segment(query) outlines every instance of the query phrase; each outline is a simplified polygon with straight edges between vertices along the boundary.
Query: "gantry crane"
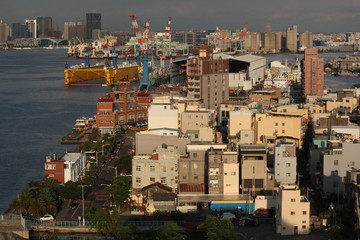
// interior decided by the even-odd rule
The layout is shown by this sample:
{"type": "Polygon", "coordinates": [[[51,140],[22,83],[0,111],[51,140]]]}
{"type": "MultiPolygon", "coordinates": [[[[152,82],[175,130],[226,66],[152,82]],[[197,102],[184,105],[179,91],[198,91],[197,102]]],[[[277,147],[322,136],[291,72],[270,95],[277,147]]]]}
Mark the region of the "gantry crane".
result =
{"type": "MultiPolygon", "coordinates": [[[[147,20],[143,30],[142,33],[140,30],[136,19],[134,14],[130,14],[130,16],[132,23],[132,27],[136,36],[139,46],[139,48],[138,55],[142,57],[143,73],[142,79],[140,80],[140,84],[139,89],[142,90],[147,89],[145,90],[150,90],[152,89],[152,85],[149,79],[149,63],[148,56],[152,54],[150,49],[149,46],[149,30],[150,20],[147,20]]],[[[137,60],[137,61],[140,66],[140,60],[141,59],[137,60]]]]}

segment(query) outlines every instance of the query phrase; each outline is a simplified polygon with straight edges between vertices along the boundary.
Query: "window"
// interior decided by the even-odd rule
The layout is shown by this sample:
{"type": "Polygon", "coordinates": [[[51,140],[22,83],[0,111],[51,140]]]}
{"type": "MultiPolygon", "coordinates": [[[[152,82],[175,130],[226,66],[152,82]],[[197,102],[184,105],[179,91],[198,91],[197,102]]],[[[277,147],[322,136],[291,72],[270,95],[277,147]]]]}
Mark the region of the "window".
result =
{"type": "Polygon", "coordinates": [[[69,164],[64,164],[64,169],[68,169],[69,168],[69,164]]]}
{"type": "Polygon", "coordinates": [[[286,173],[286,177],[291,177],[291,173],[286,173]]]}
{"type": "Polygon", "coordinates": [[[197,153],[193,153],[193,158],[197,158],[197,153]]]}
{"type": "Polygon", "coordinates": [[[293,198],[292,197],[291,202],[295,202],[295,198],[293,198]]]}
{"type": "Polygon", "coordinates": [[[282,123],[282,126],[285,126],[285,123],[282,123]]]}
{"type": "Polygon", "coordinates": [[[45,169],[48,170],[56,170],[56,164],[45,164],[45,169]]]}
{"type": "Polygon", "coordinates": [[[306,229],[306,225],[302,225],[302,229],[306,229]]]}
{"type": "Polygon", "coordinates": [[[151,172],[155,172],[155,166],[150,166],[150,170],[151,172]]]}
{"type": "Polygon", "coordinates": [[[188,178],[184,175],[183,174],[182,179],[186,179],[188,178]]]}
{"type": "Polygon", "coordinates": [[[231,172],[231,175],[234,176],[236,175],[236,172],[232,171],[234,172],[231,172]]]}
{"type": "Polygon", "coordinates": [[[161,177],[161,182],[162,184],[166,184],[166,177],[161,177]]]}
{"type": "Polygon", "coordinates": [[[295,215],[295,211],[291,211],[290,214],[291,215],[295,215]]]}
{"type": "Polygon", "coordinates": [[[162,166],[162,171],[165,172],[166,172],[166,166],[162,166]]]}
{"type": "Polygon", "coordinates": [[[282,130],[283,135],[285,132],[285,130],[282,130]]]}
{"type": "Polygon", "coordinates": [[[334,166],[338,166],[338,160],[334,160],[334,166]]]}
{"type": "Polygon", "coordinates": [[[150,182],[155,182],[155,178],[153,177],[151,177],[150,180],[150,182]]]}
{"type": "Polygon", "coordinates": [[[230,187],[232,185],[230,184],[226,184],[226,187],[230,187]]]}
{"type": "Polygon", "coordinates": [[[306,215],[307,213],[307,211],[303,211],[303,215],[306,215]]]}
{"type": "Polygon", "coordinates": [[[196,163],[195,162],[193,166],[195,170],[196,169],[198,168],[198,164],[196,163]]]}
{"type": "Polygon", "coordinates": [[[286,163],[286,167],[291,167],[291,163],[286,163]]]}
{"type": "Polygon", "coordinates": [[[198,176],[196,175],[194,175],[194,180],[197,180],[198,178],[198,176]]]}
{"type": "Polygon", "coordinates": [[[141,171],[141,166],[136,165],[138,166],[136,166],[136,171],[141,171]]]}
{"type": "Polygon", "coordinates": [[[136,183],[141,183],[141,178],[139,177],[136,178],[136,183]]]}
{"type": "Polygon", "coordinates": [[[275,126],[278,126],[278,123],[276,121],[275,126]]]}
{"type": "Polygon", "coordinates": [[[302,223],[306,224],[306,220],[303,220],[302,223]]]}

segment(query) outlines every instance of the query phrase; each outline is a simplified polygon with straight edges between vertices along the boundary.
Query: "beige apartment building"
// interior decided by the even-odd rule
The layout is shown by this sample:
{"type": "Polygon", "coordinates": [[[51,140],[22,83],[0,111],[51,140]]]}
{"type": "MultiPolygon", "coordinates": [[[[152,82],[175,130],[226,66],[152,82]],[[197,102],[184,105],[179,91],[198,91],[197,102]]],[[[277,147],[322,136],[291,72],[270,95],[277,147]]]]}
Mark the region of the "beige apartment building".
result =
{"type": "Polygon", "coordinates": [[[341,101],[334,101],[336,102],[331,101],[327,101],[326,104],[326,108],[327,112],[331,112],[333,110],[337,108],[341,108],[344,112],[351,113],[359,104],[359,99],[354,97],[345,97],[341,99],[343,100],[341,101]]]}
{"type": "Polygon", "coordinates": [[[299,35],[299,39],[300,49],[308,49],[313,47],[313,34],[311,32],[307,31],[303,33],[300,33],[299,35]]]}
{"type": "Polygon", "coordinates": [[[291,113],[272,113],[265,114],[256,114],[255,133],[255,143],[278,143],[282,140],[286,140],[284,141],[295,144],[297,148],[301,149],[302,148],[304,132],[306,128],[305,120],[301,114],[291,113]]]}
{"type": "Polygon", "coordinates": [[[251,111],[245,110],[242,110],[238,111],[229,111],[229,137],[239,139],[241,143],[253,143],[254,139],[254,113],[251,111]]]}
{"type": "Polygon", "coordinates": [[[298,48],[297,44],[297,40],[298,34],[297,27],[295,24],[292,29],[290,28],[287,29],[286,33],[287,45],[287,49],[291,52],[297,52],[298,48]]]}
{"type": "Polygon", "coordinates": [[[280,185],[278,193],[276,200],[276,233],[283,235],[295,235],[310,234],[310,203],[306,197],[300,195],[300,190],[297,185],[280,185]]]}
{"type": "Polygon", "coordinates": [[[215,110],[199,109],[196,111],[186,111],[181,114],[181,132],[191,137],[191,141],[201,141],[214,142],[215,136],[215,128],[214,130],[216,120],[215,119],[215,110]]]}

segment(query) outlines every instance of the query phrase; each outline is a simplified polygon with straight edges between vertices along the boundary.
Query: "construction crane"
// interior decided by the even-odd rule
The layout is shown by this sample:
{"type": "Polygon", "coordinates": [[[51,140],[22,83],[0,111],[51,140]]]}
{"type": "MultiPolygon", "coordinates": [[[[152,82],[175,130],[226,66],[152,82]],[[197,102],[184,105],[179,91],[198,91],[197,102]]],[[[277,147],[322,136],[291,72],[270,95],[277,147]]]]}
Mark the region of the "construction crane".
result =
{"type": "MultiPolygon", "coordinates": [[[[142,58],[143,72],[142,80],[141,78],[139,89],[142,90],[147,89],[145,90],[150,90],[152,89],[152,85],[149,79],[149,63],[148,56],[151,55],[151,50],[149,47],[149,32],[150,20],[147,20],[145,25],[143,31],[141,32],[135,16],[134,14],[130,14],[129,16],[130,16],[132,23],[132,27],[136,36],[138,43],[139,47],[139,51],[138,55],[143,57],[142,58]]],[[[140,66],[140,59],[136,60],[140,66]]]]}

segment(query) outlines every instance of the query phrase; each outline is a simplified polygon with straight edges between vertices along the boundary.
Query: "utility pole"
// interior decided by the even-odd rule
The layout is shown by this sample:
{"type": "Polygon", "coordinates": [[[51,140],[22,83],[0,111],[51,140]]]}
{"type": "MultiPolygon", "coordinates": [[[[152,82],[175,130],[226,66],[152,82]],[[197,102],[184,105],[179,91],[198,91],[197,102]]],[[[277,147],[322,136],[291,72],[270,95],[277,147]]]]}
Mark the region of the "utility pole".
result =
{"type": "Polygon", "coordinates": [[[84,187],[89,187],[92,185],[79,185],[77,186],[82,188],[82,212],[83,226],[85,226],[85,218],[84,213],[85,215],[84,210],[84,187]]]}

